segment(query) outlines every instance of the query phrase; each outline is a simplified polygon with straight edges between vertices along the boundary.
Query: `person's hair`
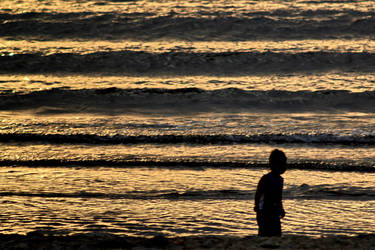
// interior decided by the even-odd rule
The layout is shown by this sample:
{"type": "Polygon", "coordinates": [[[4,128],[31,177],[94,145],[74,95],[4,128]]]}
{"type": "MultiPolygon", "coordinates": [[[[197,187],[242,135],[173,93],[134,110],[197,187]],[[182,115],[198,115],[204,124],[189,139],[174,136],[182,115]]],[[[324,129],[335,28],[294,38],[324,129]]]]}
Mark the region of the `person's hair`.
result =
{"type": "Polygon", "coordinates": [[[284,152],[280,150],[276,149],[274,149],[271,153],[269,157],[269,165],[272,172],[277,172],[281,174],[283,174],[286,170],[286,166],[287,158],[284,152]]]}

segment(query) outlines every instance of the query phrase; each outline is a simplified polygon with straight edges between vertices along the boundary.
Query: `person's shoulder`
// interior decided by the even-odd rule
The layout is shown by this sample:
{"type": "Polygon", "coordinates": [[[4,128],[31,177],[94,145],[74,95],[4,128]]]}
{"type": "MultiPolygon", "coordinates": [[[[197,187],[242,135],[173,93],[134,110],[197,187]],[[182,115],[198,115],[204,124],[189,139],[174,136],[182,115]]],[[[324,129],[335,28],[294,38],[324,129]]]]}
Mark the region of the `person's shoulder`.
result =
{"type": "Polygon", "coordinates": [[[273,172],[270,172],[266,174],[261,178],[265,178],[263,179],[273,182],[279,182],[283,183],[284,180],[282,176],[281,178],[281,175],[275,175],[271,173],[273,172]]]}
{"type": "Polygon", "coordinates": [[[266,173],[268,174],[264,174],[261,178],[261,181],[267,181],[270,177],[269,178],[270,173],[266,173]]]}
{"type": "Polygon", "coordinates": [[[262,178],[269,178],[271,176],[271,172],[267,172],[269,173],[264,174],[262,178]]]}

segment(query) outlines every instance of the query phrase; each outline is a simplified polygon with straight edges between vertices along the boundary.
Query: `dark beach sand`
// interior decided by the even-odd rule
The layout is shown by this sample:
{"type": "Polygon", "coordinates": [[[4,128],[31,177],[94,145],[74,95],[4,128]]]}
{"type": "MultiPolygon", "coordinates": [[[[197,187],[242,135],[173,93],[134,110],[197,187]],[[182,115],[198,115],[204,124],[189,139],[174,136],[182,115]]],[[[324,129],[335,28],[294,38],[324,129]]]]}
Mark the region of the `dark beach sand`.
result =
{"type": "Polygon", "coordinates": [[[66,236],[51,235],[38,232],[33,232],[26,235],[6,234],[0,234],[0,249],[103,249],[341,249],[375,249],[375,234],[362,235],[350,237],[342,236],[333,236],[318,238],[314,238],[302,236],[289,235],[278,238],[263,238],[254,236],[244,237],[207,236],[197,237],[173,237],[173,238],[158,236],[151,238],[131,237],[115,235],[103,233],[85,234],[66,236]]]}

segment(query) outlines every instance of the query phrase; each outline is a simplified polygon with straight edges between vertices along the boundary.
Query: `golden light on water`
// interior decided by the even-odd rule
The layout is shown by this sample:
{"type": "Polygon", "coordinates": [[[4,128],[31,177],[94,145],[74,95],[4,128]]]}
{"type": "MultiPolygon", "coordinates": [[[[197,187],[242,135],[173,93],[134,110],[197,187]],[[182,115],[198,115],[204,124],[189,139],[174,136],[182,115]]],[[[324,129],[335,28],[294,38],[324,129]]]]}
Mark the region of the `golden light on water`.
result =
{"type": "MultiPolygon", "coordinates": [[[[46,224],[55,224],[55,229],[67,233],[72,225],[79,231],[85,232],[95,228],[104,231],[109,229],[130,235],[139,235],[159,228],[166,234],[173,232],[173,226],[181,229],[179,236],[190,235],[191,232],[183,230],[188,224],[191,230],[197,230],[218,224],[224,230],[215,234],[227,235],[229,230],[231,235],[242,235],[255,234],[256,226],[254,216],[251,211],[254,189],[257,181],[262,174],[259,170],[243,170],[232,171],[216,169],[207,169],[203,171],[157,169],[141,168],[134,169],[92,168],[63,169],[58,168],[2,168],[0,178],[0,192],[12,192],[21,194],[7,198],[8,204],[1,203],[0,207],[5,215],[9,216],[8,220],[3,222],[3,228],[17,220],[19,215],[31,218],[13,227],[13,232],[20,233],[39,225],[41,219],[46,224]],[[42,193],[48,198],[34,197],[22,197],[22,193],[42,193]],[[231,192],[242,192],[242,200],[230,199],[231,192]],[[178,194],[186,196],[178,199],[156,198],[168,195],[178,194]],[[210,195],[207,199],[193,195],[203,190],[210,195]],[[222,196],[226,194],[229,198],[223,201],[212,199],[215,195],[222,196]],[[120,195],[143,196],[142,199],[132,198],[125,200],[120,195]],[[14,214],[15,204],[24,203],[14,214]],[[58,194],[67,196],[63,198],[54,197],[58,194]],[[66,208],[65,203],[70,204],[66,208]]],[[[290,170],[283,175],[288,181],[285,186],[284,197],[288,215],[283,223],[285,232],[292,232],[303,229],[306,234],[318,236],[315,226],[329,231],[335,228],[348,228],[366,232],[371,226],[372,201],[358,199],[355,203],[344,198],[334,201],[322,199],[320,191],[335,191],[344,180],[350,180],[350,186],[345,191],[348,195],[361,192],[372,185],[373,174],[368,174],[366,179],[359,173],[340,173],[333,175],[329,172],[290,170]],[[299,199],[298,196],[311,194],[311,200],[299,199]],[[336,207],[335,213],[331,213],[332,207],[336,207]],[[337,209],[338,207],[346,208],[346,210],[337,209]]]]}
{"type": "Polygon", "coordinates": [[[156,12],[160,15],[166,15],[173,11],[180,14],[184,14],[188,15],[197,14],[201,15],[205,13],[216,15],[223,11],[233,11],[237,15],[246,14],[250,9],[255,12],[258,11],[272,11],[291,8],[297,10],[319,10],[323,9],[332,10],[339,10],[343,9],[352,10],[366,11],[374,9],[373,1],[360,1],[356,2],[336,1],[332,2],[322,1],[313,1],[315,2],[301,0],[291,1],[247,1],[243,0],[237,1],[232,0],[223,2],[217,1],[214,2],[210,1],[192,0],[188,1],[128,1],[123,2],[119,1],[107,2],[96,0],[81,2],[59,0],[49,1],[36,1],[20,0],[16,1],[10,0],[2,0],[0,6],[4,9],[9,9],[14,12],[29,12],[34,11],[55,12],[56,10],[64,12],[94,11],[99,13],[106,12],[118,12],[119,10],[124,12],[135,13],[139,11],[139,6],[142,6],[142,11],[151,13],[156,12]]]}
{"type": "Polygon", "coordinates": [[[10,54],[41,53],[45,55],[49,55],[57,53],[69,53],[86,54],[102,52],[135,51],[142,51],[152,53],[156,53],[177,52],[182,53],[186,52],[191,53],[214,53],[233,52],[237,53],[248,52],[256,52],[293,53],[316,52],[351,52],[355,53],[362,52],[366,52],[370,53],[375,52],[375,40],[367,39],[317,40],[297,40],[275,41],[193,41],[189,41],[168,39],[150,42],[147,41],[143,42],[128,40],[108,41],[102,40],[90,41],[92,40],[84,41],[65,40],[53,41],[9,41],[4,39],[0,39],[0,53],[5,54],[10,54]]]}
{"type": "MultiPolygon", "coordinates": [[[[375,43],[371,30],[375,6],[372,1],[197,1],[109,1],[95,0],[89,1],[58,0],[50,1],[2,0],[0,4],[0,13],[4,15],[3,27],[10,27],[0,40],[0,57],[16,61],[0,75],[1,110],[0,115],[0,133],[5,135],[1,144],[0,161],[34,166],[1,167],[0,172],[0,187],[1,233],[25,233],[35,230],[60,230],[65,234],[100,231],[138,236],[159,232],[175,236],[211,234],[243,236],[256,233],[255,215],[252,211],[253,197],[258,180],[265,171],[269,152],[277,146],[287,154],[290,164],[337,167],[349,166],[370,168],[375,155],[373,144],[375,118],[371,99],[375,80],[372,58],[375,51],[375,43]],[[242,71],[231,73],[231,65],[243,66],[242,71]],[[226,163],[241,167],[232,170],[226,163]],[[6,138],[7,133],[17,138],[13,140],[6,138]],[[47,165],[61,163],[62,168],[47,165]],[[77,63],[76,67],[69,68],[69,63],[77,63]],[[151,167],[137,167],[142,163],[151,167]],[[121,61],[128,51],[130,56],[121,61]]],[[[315,171],[291,169],[285,173],[285,205],[288,215],[283,224],[287,234],[299,233],[315,237],[331,233],[350,235],[374,231],[374,174],[365,172],[315,171]]]]}

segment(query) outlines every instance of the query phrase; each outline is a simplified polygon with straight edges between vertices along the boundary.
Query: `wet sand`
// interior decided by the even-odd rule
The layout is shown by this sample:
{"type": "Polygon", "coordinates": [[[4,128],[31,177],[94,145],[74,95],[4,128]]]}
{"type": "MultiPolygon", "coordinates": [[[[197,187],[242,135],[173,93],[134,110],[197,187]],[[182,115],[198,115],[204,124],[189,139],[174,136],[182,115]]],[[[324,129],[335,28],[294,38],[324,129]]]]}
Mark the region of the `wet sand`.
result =
{"type": "Polygon", "coordinates": [[[152,238],[140,238],[100,233],[84,234],[68,236],[58,236],[40,232],[32,232],[25,235],[20,235],[14,234],[10,235],[4,234],[0,234],[0,248],[3,249],[342,249],[375,249],[375,234],[361,235],[351,237],[343,236],[332,236],[320,238],[314,238],[303,236],[287,235],[280,238],[265,238],[254,236],[242,237],[244,238],[236,237],[209,236],[199,237],[181,237],[167,238],[163,236],[155,236],[152,238]]]}

